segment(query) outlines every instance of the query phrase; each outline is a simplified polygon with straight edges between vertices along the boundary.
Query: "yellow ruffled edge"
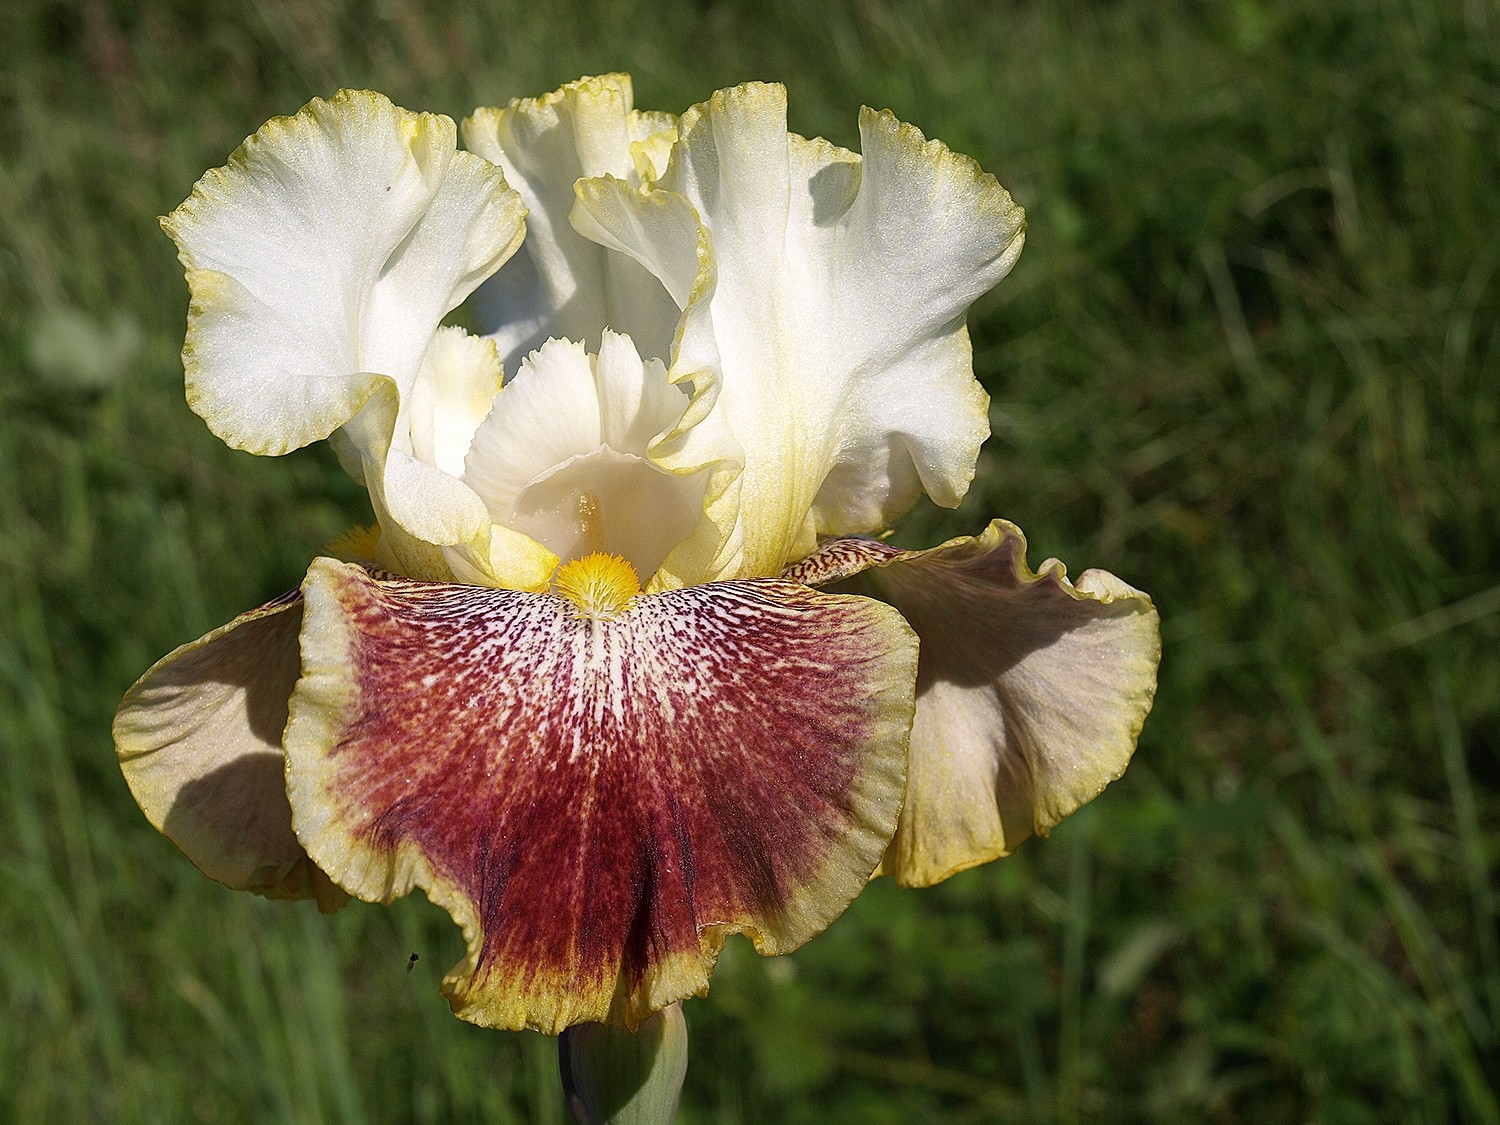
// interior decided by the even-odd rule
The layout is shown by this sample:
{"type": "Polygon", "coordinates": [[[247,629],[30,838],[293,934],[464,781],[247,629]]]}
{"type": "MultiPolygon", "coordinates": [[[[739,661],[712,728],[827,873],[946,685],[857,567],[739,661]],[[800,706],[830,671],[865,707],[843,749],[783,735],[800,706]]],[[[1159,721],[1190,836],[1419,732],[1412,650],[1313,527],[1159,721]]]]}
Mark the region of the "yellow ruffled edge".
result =
{"type": "MultiPolygon", "coordinates": [[[[1007,834],[997,806],[996,830],[991,842],[958,861],[920,858],[925,850],[914,844],[909,846],[912,859],[899,857],[905,826],[900,826],[875,875],[890,875],[900,886],[919,887],[935,885],[960,872],[1012,854],[1016,846],[1033,833],[1044,838],[1057,823],[1102,793],[1107,786],[1122,777],[1132,758],[1155,696],[1161,651],[1159,616],[1150,597],[1109,573],[1095,569],[1086,570],[1075,584],[1067,579],[1065,566],[1055,558],[1048,559],[1034,572],[1026,562],[1027,541],[1021,529],[1008,521],[996,519],[978,536],[958,536],[930,549],[904,552],[894,557],[870,560],[873,571],[919,564],[924,559],[960,552],[974,557],[999,549],[1012,536],[1019,544],[1014,572],[1020,581],[1017,589],[1051,581],[1073,601],[1108,605],[1127,600],[1141,606],[1139,617],[1150,638],[1145,651],[1136,654],[1142,674],[1136,688],[1125,693],[1132,698],[1123,721],[1115,726],[1112,750],[1094,757],[1107,763],[1088,785],[1072,787],[1070,794],[1042,809],[1038,794],[1031,801],[1032,820],[1025,830],[1007,834]]],[[[909,773],[909,784],[920,768],[916,763],[909,773]]],[[[921,721],[921,699],[919,695],[917,721],[921,721]]]]}
{"type": "Polygon", "coordinates": [[[187,222],[206,222],[206,213],[239,194],[240,185],[254,177],[250,165],[258,149],[292,142],[299,130],[330,115],[339,120],[362,111],[377,116],[394,115],[407,145],[424,138],[430,149],[445,147],[456,151],[456,125],[445,115],[413,112],[397,106],[378,91],[341,89],[331,99],[314,98],[295,113],[271,118],[234,150],[225,165],[203,173],[186,200],[169,214],[158,218],[159,225],[176,244],[189,288],[188,324],[182,352],[188,406],[230,447],[259,455],[278,456],[325,438],[359,412],[374,390],[374,380],[349,380],[337,401],[322,408],[298,433],[286,436],[249,434],[234,424],[231,414],[215,406],[205,384],[212,379],[199,353],[204,321],[243,287],[231,277],[216,270],[199,268],[181,230],[187,222]]]}

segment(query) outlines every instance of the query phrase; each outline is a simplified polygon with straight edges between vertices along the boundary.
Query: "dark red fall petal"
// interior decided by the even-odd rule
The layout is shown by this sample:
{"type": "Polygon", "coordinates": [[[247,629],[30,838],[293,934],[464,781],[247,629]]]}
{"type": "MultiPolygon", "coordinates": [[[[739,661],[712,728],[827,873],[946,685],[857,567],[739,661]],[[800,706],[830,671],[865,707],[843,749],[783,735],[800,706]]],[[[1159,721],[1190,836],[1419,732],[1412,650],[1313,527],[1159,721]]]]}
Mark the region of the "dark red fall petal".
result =
{"type": "Polygon", "coordinates": [[[558,595],[375,579],[358,567],[320,558],[308,573],[302,667],[286,737],[289,791],[298,835],[320,866],[353,895],[385,902],[419,885],[465,929],[470,954],[444,981],[456,1013],[478,1024],[555,1032],[585,1020],[633,1025],[670,1002],[702,992],[726,934],[746,931],[763,954],[785,953],[817,933],[844,909],[877,865],[899,815],[916,666],[916,641],[894,610],[868,599],[826,595],[778,579],[723,583],[642,596],[616,621],[591,620],[558,595]]]}

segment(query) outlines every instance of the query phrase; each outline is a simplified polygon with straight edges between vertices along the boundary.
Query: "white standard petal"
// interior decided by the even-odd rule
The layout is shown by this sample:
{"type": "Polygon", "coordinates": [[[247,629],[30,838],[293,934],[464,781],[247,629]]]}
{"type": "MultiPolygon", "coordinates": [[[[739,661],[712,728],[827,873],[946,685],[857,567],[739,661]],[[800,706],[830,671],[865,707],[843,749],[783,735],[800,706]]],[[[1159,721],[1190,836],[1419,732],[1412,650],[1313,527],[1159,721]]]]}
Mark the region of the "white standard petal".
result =
{"type": "Polygon", "coordinates": [[[629,337],[605,331],[598,356],[590,356],[580,343],[555,340],[528,356],[475,435],[465,466],[464,482],[481,497],[495,523],[536,540],[564,561],[598,551],[625,557],[641,576],[653,576],[673,547],[691,532],[702,512],[706,475],[679,476],[658,466],[651,452],[653,441],[678,424],[689,398],[668,382],[660,360],[642,361],[629,337]]]}
{"type": "Polygon", "coordinates": [[[498,588],[544,590],[559,560],[531,538],[492,526],[486,505],[460,477],[423,458],[430,451],[444,465],[460,446],[467,450],[473,427],[477,427],[478,405],[468,392],[488,380],[492,387],[497,378],[492,347],[484,340],[441,332],[426,360],[411,416],[422,421],[418,456],[391,439],[399,424],[397,392],[392,380],[380,379],[366,407],[336,435],[340,455],[367,485],[380,531],[374,561],[383,569],[422,580],[455,581],[498,588]]]}
{"type": "Polygon", "coordinates": [[[412,391],[408,422],[413,456],[455,477],[462,477],[463,464],[475,431],[488,414],[502,385],[502,370],[493,340],[470,335],[459,327],[443,327],[433,336],[412,391]]]}
{"type": "Polygon", "coordinates": [[[522,238],[524,208],[498,168],[456,148],[456,129],[449,118],[400,109],[376,93],[343,91],[330,100],[315,99],[295,115],[271,120],[234,153],[225,167],[208,172],[162,226],[176,241],[192,295],[184,357],[189,403],[228,444],[257,453],[280,454],[327,436],[361,409],[380,375],[392,379],[403,396],[408,391],[438,321],[511,254],[522,238]]]}
{"type": "Polygon", "coordinates": [[[513,267],[496,276],[475,298],[476,319],[497,340],[505,369],[513,372],[523,357],[553,337],[579,340],[596,351],[605,325],[630,334],[646,355],[666,359],[678,311],[660,283],[638,264],[580,236],[568,223],[577,179],[605,174],[636,182],[664,162],[676,120],[667,115],[634,111],[629,76],[615,74],[578,80],[542,97],[514,100],[505,108],[480,108],[462,124],[465,143],[473,152],[501,166],[530,209],[527,239],[513,267]]]}
{"type": "Polygon", "coordinates": [[[749,85],[721,92],[683,116],[670,165],[658,182],[643,188],[602,178],[580,186],[575,226],[651,267],[685,307],[671,373],[713,404],[700,423],[681,430],[657,450],[662,464],[683,471],[718,466],[704,522],[668,567],[682,582],[773,572],[813,548],[817,535],[867,531],[886,525],[926,491],[940,504],[955,505],[966,490],[987,428],[987,398],[973,376],[964,318],[969,305],[1008,272],[1021,248],[1024,215],[991,175],[889,115],[865,110],[861,116],[862,156],[785,132],[785,92],[780,86],[749,85]],[[700,268],[684,303],[682,266],[697,254],[700,268]],[[675,194],[702,222],[695,232],[668,201],[675,194]]]}

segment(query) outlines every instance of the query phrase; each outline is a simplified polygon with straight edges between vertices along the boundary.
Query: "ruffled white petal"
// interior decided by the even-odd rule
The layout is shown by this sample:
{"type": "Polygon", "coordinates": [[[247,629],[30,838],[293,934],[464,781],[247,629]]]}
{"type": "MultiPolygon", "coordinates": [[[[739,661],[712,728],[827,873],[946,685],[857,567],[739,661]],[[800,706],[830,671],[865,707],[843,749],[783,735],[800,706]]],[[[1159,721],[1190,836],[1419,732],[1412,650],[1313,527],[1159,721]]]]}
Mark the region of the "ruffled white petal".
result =
{"type": "Polygon", "coordinates": [[[477,428],[488,415],[503,382],[501,367],[493,340],[472,336],[459,327],[442,327],[432,339],[412,392],[408,419],[412,455],[454,477],[462,477],[464,461],[477,428]]]}
{"type": "Polygon", "coordinates": [[[659,447],[662,464],[684,471],[718,467],[703,525],[668,565],[680,583],[778,571],[784,563],[811,550],[819,534],[870,530],[891,522],[925,489],[939,503],[955,505],[970,481],[979,445],[987,434],[987,398],[973,377],[963,319],[969,304],[1006,274],[1020,250],[1024,215],[992,176],[886,113],[861,113],[862,156],[786,133],[784,91],[780,86],[749,85],[721,92],[683,116],[670,165],[657,183],[642,188],[604,179],[580,186],[575,226],[604,243],[624,249],[656,273],[685,310],[673,359],[673,380],[690,380],[712,410],[659,447]],[[700,270],[685,287],[685,266],[696,259],[700,270]],[[689,210],[701,220],[702,232],[685,221],[689,210]],[[708,260],[699,255],[702,233],[708,235],[708,260]]]}
{"type": "Polygon", "coordinates": [[[676,426],[689,402],[684,392],[668,383],[660,360],[642,360],[628,337],[605,330],[599,356],[588,356],[582,344],[555,339],[527,357],[474,437],[463,480],[481,498],[494,522],[537,540],[564,561],[600,551],[624,556],[643,577],[654,574],[671,549],[693,529],[702,511],[705,476],[679,476],[657,466],[650,451],[655,438],[676,426]]]}
{"type": "Polygon", "coordinates": [[[577,179],[604,174],[638,182],[642,171],[652,172],[670,146],[671,116],[633,111],[630,77],[616,74],[578,80],[539,98],[513,100],[505,109],[481,108],[463,123],[464,142],[472,151],[501,166],[530,209],[528,237],[516,262],[484,288],[474,302],[478,321],[496,338],[506,371],[514,371],[522,358],[551,337],[583,341],[591,351],[598,349],[605,325],[630,334],[647,355],[666,359],[678,311],[657,281],[637,264],[579,236],[568,223],[577,179]]]}
{"type": "Polygon", "coordinates": [[[594,367],[601,443],[620,451],[645,451],[655,439],[678,423],[687,404],[687,395],[667,381],[665,367],[659,359],[643,360],[631,337],[605,330],[594,367]]]}
{"type": "Polygon", "coordinates": [[[677,139],[678,117],[669,113],[654,111],[635,111],[631,116],[630,127],[632,136],[631,151],[637,177],[644,183],[660,179],[668,166],[672,149],[677,139]]]}
{"type": "Polygon", "coordinates": [[[512,253],[522,238],[524,208],[498,168],[457,149],[455,125],[445,117],[402,110],[377,93],[343,91],[330,100],[315,99],[294,116],[274,119],[244,143],[225,167],[208,172],[163,226],[177,243],[192,295],[184,354],[189,402],[227,444],[259,453],[282,453],[327,436],[361,409],[380,375],[392,380],[404,399],[439,321],[512,253]]]}
{"type": "Polygon", "coordinates": [[[465,481],[483,497],[497,522],[507,522],[516,500],[529,482],[577,455],[594,451],[601,444],[598,398],[593,367],[581,343],[553,339],[525,358],[474,439],[465,467],[465,481]]]}
{"type": "MultiPolygon", "coordinates": [[[[407,576],[432,581],[454,581],[509,589],[544,590],[558,561],[552,552],[528,537],[494,527],[483,501],[460,479],[402,449],[391,437],[398,424],[397,392],[391,380],[380,380],[366,408],[340,432],[345,457],[357,459],[358,476],[366,483],[380,530],[376,559],[381,567],[407,576]]],[[[487,350],[463,346],[448,352],[448,359],[483,361],[487,350]]],[[[477,383],[479,373],[471,371],[468,377],[452,376],[454,383],[477,383]]]]}

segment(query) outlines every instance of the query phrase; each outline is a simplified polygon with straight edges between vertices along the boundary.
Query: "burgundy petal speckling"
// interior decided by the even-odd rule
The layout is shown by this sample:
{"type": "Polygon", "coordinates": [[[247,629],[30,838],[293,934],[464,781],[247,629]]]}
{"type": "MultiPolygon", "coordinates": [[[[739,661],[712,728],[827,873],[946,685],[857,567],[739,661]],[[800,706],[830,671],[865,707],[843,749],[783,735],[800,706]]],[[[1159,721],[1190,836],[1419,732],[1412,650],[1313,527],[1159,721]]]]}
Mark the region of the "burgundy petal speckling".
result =
{"type": "Polygon", "coordinates": [[[703,992],[726,933],[747,932],[763,954],[787,952],[823,929],[856,896],[880,859],[901,807],[916,661],[916,641],[895,611],[869,599],[824,595],[779,579],[720,583],[642,597],[617,621],[590,620],[559,596],[377,579],[357,566],[321,559],[308,573],[302,675],[286,737],[293,822],[315,862],[356,896],[385,902],[419,885],[465,928],[470,955],[444,982],[455,1012],[482,1025],[557,1031],[582,1020],[634,1023],[669,1002],[703,992]]]}

